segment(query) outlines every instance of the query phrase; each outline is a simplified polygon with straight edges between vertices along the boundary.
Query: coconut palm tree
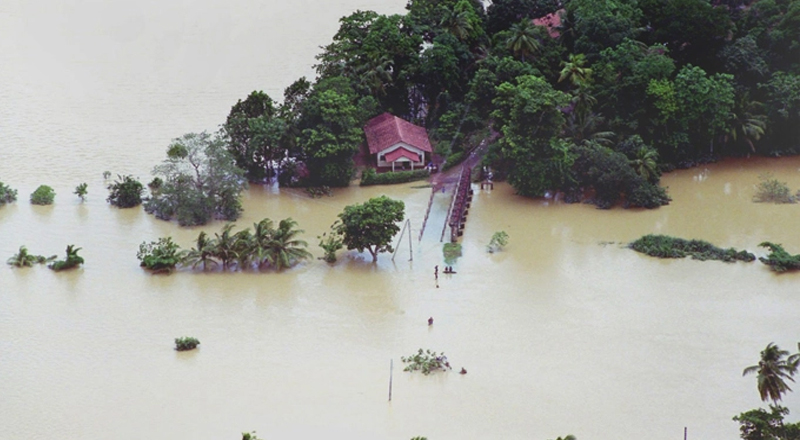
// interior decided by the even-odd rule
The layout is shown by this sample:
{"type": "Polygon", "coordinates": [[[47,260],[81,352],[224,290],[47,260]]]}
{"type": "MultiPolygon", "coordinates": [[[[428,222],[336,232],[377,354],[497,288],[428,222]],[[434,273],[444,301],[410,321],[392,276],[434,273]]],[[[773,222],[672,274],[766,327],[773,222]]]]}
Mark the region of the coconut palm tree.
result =
{"type": "Polygon", "coordinates": [[[274,232],[272,238],[269,242],[267,248],[267,261],[278,270],[290,267],[302,260],[310,258],[312,255],[305,249],[308,243],[296,237],[304,230],[295,229],[297,222],[289,218],[280,221],[278,227],[274,232]]]}
{"type": "Polygon", "coordinates": [[[510,29],[510,35],[506,42],[507,48],[513,52],[515,56],[520,56],[523,63],[530,56],[531,56],[540,49],[540,44],[536,36],[536,27],[531,20],[526,19],[513,25],[510,29]]]}
{"type": "Polygon", "coordinates": [[[19,252],[7,260],[7,264],[17,267],[32,267],[37,261],[37,256],[30,254],[25,246],[21,246],[19,249],[19,252]]]}
{"type": "Polygon", "coordinates": [[[631,167],[643,178],[651,182],[658,177],[658,152],[654,149],[643,146],[636,151],[635,159],[631,160],[630,163],[631,167]]]}
{"type": "Polygon", "coordinates": [[[570,83],[579,88],[588,85],[591,80],[592,68],[585,67],[586,61],[585,54],[570,54],[568,60],[569,61],[561,61],[562,69],[558,81],[561,82],[568,79],[570,83]]]}
{"type": "Polygon", "coordinates": [[[182,259],[182,264],[190,266],[194,269],[198,264],[203,264],[203,270],[207,269],[209,263],[218,264],[218,262],[213,259],[213,255],[215,246],[213,239],[209,239],[205,231],[202,231],[199,235],[196,242],[196,246],[185,253],[182,259]]]}
{"type": "Polygon", "coordinates": [[[474,27],[470,19],[470,11],[466,10],[459,11],[453,10],[447,10],[444,14],[440,23],[440,27],[446,29],[454,36],[463,42],[472,35],[475,31],[474,27]]]}
{"type": "Polygon", "coordinates": [[[783,394],[792,389],[787,385],[786,380],[794,382],[793,375],[797,371],[798,365],[796,360],[790,356],[791,361],[785,359],[790,353],[785,350],[781,350],[775,343],[770,343],[760,354],[761,358],[758,365],[751,366],[744,369],[743,374],[757,373],[757,378],[758,388],[762,401],[766,401],[769,399],[776,403],[781,400],[783,394]]]}
{"type": "Polygon", "coordinates": [[[235,234],[230,233],[235,225],[232,223],[227,223],[222,229],[221,233],[215,233],[213,256],[221,262],[223,269],[228,269],[231,263],[238,260],[238,256],[237,252],[238,248],[238,243],[235,234]]]}
{"type": "Polygon", "coordinates": [[[765,133],[767,117],[760,112],[763,108],[763,104],[757,101],[750,101],[747,96],[743,96],[738,102],[730,120],[723,138],[724,143],[731,141],[735,142],[739,139],[744,140],[749,146],[752,152],[756,152],[754,142],[758,142],[765,133]]]}
{"type": "Polygon", "coordinates": [[[254,260],[252,249],[252,235],[248,227],[246,229],[239,231],[234,234],[234,248],[236,256],[236,262],[240,268],[244,268],[250,265],[254,260]]]}
{"type": "Polygon", "coordinates": [[[249,253],[251,254],[251,259],[260,267],[267,263],[269,254],[268,246],[274,234],[274,224],[272,220],[266,218],[254,224],[253,233],[251,236],[251,240],[249,253]]]}

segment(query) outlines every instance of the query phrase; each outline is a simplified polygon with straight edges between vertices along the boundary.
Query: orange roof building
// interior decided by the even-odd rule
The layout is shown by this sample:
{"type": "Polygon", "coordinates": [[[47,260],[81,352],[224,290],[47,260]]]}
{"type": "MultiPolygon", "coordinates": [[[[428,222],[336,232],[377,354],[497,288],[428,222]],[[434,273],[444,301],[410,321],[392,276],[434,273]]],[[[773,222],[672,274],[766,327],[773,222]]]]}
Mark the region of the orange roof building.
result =
{"type": "Polygon", "coordinates": [[[432,148],[425,128],[413,124],[389,113],[384,113],[366,122],[364,128],[369,154],[375,157],[377,168],[391,168],[393,172],[397,168],[405,169],[409,166],[412,170],[416,167],[424,167],[432,153],[432,148]]]}

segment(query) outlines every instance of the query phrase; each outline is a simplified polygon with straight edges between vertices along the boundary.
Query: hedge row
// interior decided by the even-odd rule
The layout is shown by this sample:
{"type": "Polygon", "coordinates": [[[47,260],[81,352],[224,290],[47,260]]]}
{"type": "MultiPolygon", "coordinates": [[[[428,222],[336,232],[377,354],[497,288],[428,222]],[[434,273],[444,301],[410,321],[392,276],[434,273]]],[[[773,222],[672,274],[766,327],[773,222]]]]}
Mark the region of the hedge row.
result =
{"type": "Polygon", "coordinates": [[[389,172],[378,174],[373,168],[366,168],[362,174],[360,186],[380,185],[404,183],[428,178],[430,175],[429,170],[425,169],[411,171],[389,172]]]}

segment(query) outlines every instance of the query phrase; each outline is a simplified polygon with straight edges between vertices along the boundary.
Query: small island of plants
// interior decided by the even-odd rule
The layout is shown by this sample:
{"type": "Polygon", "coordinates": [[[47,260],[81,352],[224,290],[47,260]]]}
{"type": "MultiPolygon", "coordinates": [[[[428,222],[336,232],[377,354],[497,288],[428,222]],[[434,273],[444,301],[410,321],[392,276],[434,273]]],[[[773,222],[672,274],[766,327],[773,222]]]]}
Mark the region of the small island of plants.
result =
{"type": "Polygon", "coordinates": [[[738,251],[733,248],[723,249],[701,240],[689,240],[663,235],[648,234],[629,244],[630,248],[641,253],[660,258],[682,258],[689,256],[700,261],[711,260],[717,260],[727,262],[733,262],[738,261],[751,262],[755,260],[755,255],[744,250],[738,251]]]}
{"type": "Polygon", "coordinates": [[[200,343],[199,340],[193,337],[188,337],[184,336],[184,337],[175,338],[175,350],[180,351],[186,351],[195,349],[200,343]]]}

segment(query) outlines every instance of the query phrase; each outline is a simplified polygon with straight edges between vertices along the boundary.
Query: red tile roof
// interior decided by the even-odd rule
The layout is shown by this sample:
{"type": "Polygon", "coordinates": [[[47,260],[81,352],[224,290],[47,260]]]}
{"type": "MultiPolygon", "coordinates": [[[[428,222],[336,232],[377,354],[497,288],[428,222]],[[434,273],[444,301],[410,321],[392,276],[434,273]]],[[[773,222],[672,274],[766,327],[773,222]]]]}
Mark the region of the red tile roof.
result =
{"type": "Polygon", "coordinates": [[[370,153],[375,154],[400,142],[403,142],[426,152],[432,152],[431,145],[425,129],[388,113],[384,113],[366,122],[364,129],[370,153]]]}
{"type": "Polygon", "coordinates": [[[539,26],[545,26],[551,38],[558,38],[560,34],[558,29],[561,24],[561,13],[565,11],[563,8],[555,12],[535,19],[533,19],[533,24],[539,26]]]}
{"type": "Polygon", "coordinates": [[[401,157],[405,157],[409,159],[414,162],[419,162],[420,158],[418,154],[411,151],[402,147],[396,149],[385,155],[385,161],[389,162],[393,162],[401,157]]]}

